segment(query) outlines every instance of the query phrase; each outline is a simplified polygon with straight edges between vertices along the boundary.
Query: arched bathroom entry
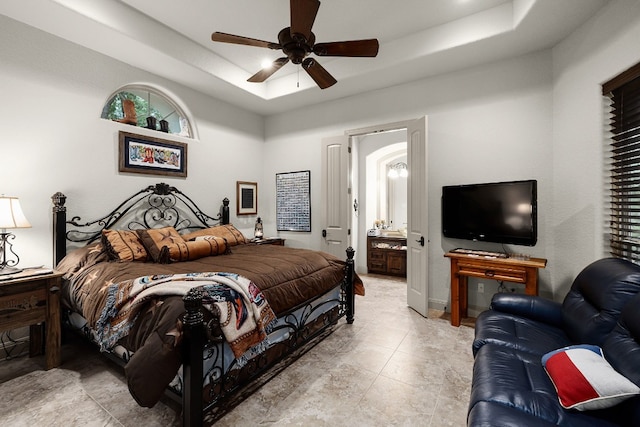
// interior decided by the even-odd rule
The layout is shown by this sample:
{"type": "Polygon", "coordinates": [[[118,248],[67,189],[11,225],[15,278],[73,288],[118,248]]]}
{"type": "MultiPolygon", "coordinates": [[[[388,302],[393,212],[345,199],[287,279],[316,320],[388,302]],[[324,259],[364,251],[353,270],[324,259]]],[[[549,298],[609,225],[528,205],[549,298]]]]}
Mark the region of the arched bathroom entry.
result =
{"type": "Polygon", "coordinates": [[[368,134],[358,138],[358,159],[360,175],[359,181],[360,185],[359,192],[361,199],[360,204],[359,235],[366,237],[366,230],[372,228],[375,221],[384,221],[385,226],[395,230],[406,229],[407,217],[407,177],[390,178],[388,174],[391,166],[400,163],[406,164],[407,160],[406,129],[381,133],[368,134]]]}

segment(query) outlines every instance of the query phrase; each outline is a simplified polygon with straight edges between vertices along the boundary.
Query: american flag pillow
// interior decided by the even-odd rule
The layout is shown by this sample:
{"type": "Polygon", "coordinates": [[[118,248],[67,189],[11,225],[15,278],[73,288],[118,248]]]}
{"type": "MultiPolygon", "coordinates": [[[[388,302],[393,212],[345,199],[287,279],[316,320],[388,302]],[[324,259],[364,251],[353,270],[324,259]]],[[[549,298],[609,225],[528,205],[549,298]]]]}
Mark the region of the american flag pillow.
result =
{"type": "Polygon", "coordinates": [[[640,393],[640,388],[628,379],[619,373],[605,360],[601,347],[589,345],[576,345],[553,351],[542,356],[542,363],[557,392],[560,403],[565,409],[576,409],[581,411],[607,408],[615,405],[628,398],[640,393]]]}

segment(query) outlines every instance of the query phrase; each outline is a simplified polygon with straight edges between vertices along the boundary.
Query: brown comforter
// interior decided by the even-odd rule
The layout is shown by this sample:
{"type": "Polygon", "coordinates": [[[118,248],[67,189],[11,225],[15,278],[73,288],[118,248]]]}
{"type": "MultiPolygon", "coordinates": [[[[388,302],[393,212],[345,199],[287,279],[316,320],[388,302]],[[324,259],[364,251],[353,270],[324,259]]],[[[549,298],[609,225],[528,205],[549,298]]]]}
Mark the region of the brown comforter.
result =
{"type": "MultiPolygon", "coordinates": [[[[96,314],[83,312],[85,301],[100,292],[104,285],[143,276],[157,274],[171,274],[197,272],[233,272],[246,277],[255,283],[261,290],[277,316],[317,296],[325,294],[344,278],[344,262],[329,254],[322,252],[271,245],[247,245],[234,246],[231,254],[208,257],[192,261],[167,264],[159,264],[147,262],[97,262],[75,273],[66,274],[70,278],[69,287],[65,289],[72,309],[79,311],[87,319],[93,318],[96,314]]],[[[357,285],[357,294],[363,294],[363,288],[358,280],[357,285]]]]}
{"type": "MultiPolygon", "coordinates": [[[[134,262],[109,262],[100,244],[94,244],[70,254],[56,268],[65,272],[66,284],[63,290],[63,300],[71,309],[80,312],[89,322],[89,326],[94,327],[93,320],[100,316],[100,304],[96,304],[97,299],[103,300],[103,294],[109,284],[148,275],[200,272],[232,272],[246,277],[255,283],[261,290],[277,317],[334,288],[344,278],[344,262],[327,253],[272,245],[241,245],[233,247],[231,254],[207,257],[193,261],[165,264],[134,262]]],[[[184,310],[181,298],[168,297],[158,301],[150,302],[149,307],[137,320],[136,325],[120,343],[135,353],[127,365],[126,372],[131,393],[141,406],[153,406],[161,396],[163,391],[175,375],[181,363],[178,348],[180,340],[180,330],[179,319],[184,310]]],[[[357,294],[364,295],[364,289],[358,278],[355,282],[357,294]]]]}

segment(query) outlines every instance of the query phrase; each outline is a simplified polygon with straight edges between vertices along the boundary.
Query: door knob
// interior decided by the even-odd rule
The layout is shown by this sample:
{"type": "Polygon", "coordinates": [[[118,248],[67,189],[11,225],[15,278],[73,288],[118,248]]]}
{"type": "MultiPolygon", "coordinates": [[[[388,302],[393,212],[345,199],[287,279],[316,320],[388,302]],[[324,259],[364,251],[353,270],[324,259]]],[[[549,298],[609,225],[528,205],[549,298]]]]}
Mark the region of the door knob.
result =
{"type": "Polygon", "coordinates": [[[425,240],[423,236],[421,236],[419,240],[416,240],[416,242],[420,243],[420,245],[424,247],[425,243],[425,240]]]}

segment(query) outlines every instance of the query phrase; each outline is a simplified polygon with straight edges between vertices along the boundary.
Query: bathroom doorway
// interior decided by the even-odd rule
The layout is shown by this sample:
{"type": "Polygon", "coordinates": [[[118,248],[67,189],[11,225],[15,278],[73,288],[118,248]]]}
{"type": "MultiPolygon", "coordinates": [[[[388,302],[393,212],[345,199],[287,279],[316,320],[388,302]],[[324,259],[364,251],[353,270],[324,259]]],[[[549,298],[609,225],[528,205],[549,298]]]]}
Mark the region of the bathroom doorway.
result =
{"type": "Polygon", "coordinates": [[[364,135],[358,138],[358,162],[360,174],[359,184],[360,182],[359,194],[366,196],[360,202],[361,207],[359,220],[360,224],[360,232],[366,236],[366,231],[375,227],[391,230],[406,232],[407,222],[407,162],[406,129],[401,129],[389,132],[364,135]]]}
{"type": "MultiPolygon", "coordinates": [[[[367,241],[367,229],[366,212],[370,211],[372,203],[376,206],[378,197],[374,203],[367,200],[368,184],[361,184],[367,181],[367,172],[361,170],[364,162],[359,161],[361,148],[360,139],[375,134],[386,134],[393,135],[397,132],[404,132],[405,136],[408,178],[407,179],[407,239],[407,305],[423,316],[427,316],[429,299],[428,266],[429,255],[428,246],[428,163],[427,116],[416,119],[365,128],[345,131],[345,137],[333,137],[323,138],[323,146],[327,147],[323,152],[323,158],[332,159],[331,163],[323,161],[322,198],[323,204],[328,207],[351,206],[351,213],[341,214],[342,210],[332,208],[337,217],[345,216],[348,220],[347,239],[356,248],[356,271],[366,271],[367,241]],[[328,147],[347,147],[350,160],[342,161],[343,156],[331,156],[328,147]],[[337,180],[326,180],[332,170],[341,171],[337,176],[348,176],[344,183],[336,186],[327,185],[337,180]],[[331,138],[340,138],[340,144],[329,144],[331,138]],[[344,196],[340,196],[338,192],[332,190],[337,189],[345,188],[344,196]],[[334,199],[340,201],[334,205],[328,202],[334,199]],[[328,194],[335,195],[332,199],[328,194]]],[[[327,230],[329,216],[325,214],[323,220],[323,229],[327,230]]],[[[328,233],[323,239],[323,244],[328,244],[328,233]]],[[[380,142],[380,148],[390,144],[380,142]]],[[[371,181],[375,184],[382,180],[376,179],[371,181]]]]}

